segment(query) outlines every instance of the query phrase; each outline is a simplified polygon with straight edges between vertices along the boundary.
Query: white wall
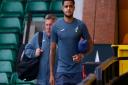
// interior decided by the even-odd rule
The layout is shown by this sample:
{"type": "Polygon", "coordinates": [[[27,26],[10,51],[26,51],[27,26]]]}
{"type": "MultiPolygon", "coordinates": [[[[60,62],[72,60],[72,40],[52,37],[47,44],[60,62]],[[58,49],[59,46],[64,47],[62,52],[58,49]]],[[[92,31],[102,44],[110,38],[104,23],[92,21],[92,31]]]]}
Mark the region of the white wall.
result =
{"type": "Polygon", "coordinates": [[[75,6],[74,17],[78,18],[78,19],[82,20],[83,12],[83,4],[84,0],[75,0],[75,6]]]}

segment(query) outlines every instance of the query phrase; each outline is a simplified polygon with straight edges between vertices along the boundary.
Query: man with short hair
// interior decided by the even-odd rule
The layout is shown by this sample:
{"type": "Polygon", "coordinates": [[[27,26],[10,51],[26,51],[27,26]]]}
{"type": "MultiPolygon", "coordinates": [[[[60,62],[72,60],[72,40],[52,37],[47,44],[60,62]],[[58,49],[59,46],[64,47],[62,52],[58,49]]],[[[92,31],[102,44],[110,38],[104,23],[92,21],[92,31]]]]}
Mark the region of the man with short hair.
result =
{"type": "Polygon", "coordinates": [[[76,85],[80,82],[82,81],[82,60],[85,54],[86,54],[90,51],[92,46],[92,42],[86,26],[83,22],[73,17],[73,13],[75,8],[75,1],[73,0],[63,0],[62,3],[62,7],[64,14],[64,18],[57,20],[55,24],[53,25],[52,32],[51,44],[50,51],[50,81],[49,81],[51,85],[76,85]],[[78,48],[78,44],[81,38],[87,40],[88,45],[87,50],[83,53],[79,52],[78,48]],[[55,56],[56,50],[55,50],[58,45],[58,63],[56,75],[55,77],[54,70],[55,56]]]}
{"type": "Polygon", "coordinates": [[[47,14],[49,15],[46,15],[44,23],[44,29],[42,26],[42,30],[44,30],[42,34],[43,34],[42,46],[43,47],[39,48],[38,43],[38,36],[39,32],[38,32],[34,35],[32,39],[25,47],[25,54],[28,55],[26,56],[30,58],[37,57],[41,57],[40,59],[40,63],[38,76],[37,79],[37,84],[35,85],[49,85],[49,62],[50,46],[51,30],[51,28],[53,24],[56,20],[56,19],[55,15],[51,14],[47,14]]]}

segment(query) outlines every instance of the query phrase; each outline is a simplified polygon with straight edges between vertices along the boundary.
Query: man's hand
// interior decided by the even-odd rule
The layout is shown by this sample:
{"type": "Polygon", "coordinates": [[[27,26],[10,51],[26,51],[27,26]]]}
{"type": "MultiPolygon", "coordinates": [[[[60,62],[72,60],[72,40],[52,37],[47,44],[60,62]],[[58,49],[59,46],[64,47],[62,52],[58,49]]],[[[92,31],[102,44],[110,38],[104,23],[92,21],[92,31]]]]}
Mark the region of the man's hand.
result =
{"type": "Polygon", "coordinates": [[[73,56],[73,61],[77,63],[80,63],[84,56],[84,54],[80,53],[73,56]]]}
{"type": "Polygon", "coordinates": [[[36,57],[40,56],[43,52],[43,50],[39,48],[37,48],[35,54],[36,57]]]}
{"type": "Polygon", "coordinates": [[[55,80],[53,75],[50,75],[50,77],[49,81],[50,85],[55,85],[55,80]]]}

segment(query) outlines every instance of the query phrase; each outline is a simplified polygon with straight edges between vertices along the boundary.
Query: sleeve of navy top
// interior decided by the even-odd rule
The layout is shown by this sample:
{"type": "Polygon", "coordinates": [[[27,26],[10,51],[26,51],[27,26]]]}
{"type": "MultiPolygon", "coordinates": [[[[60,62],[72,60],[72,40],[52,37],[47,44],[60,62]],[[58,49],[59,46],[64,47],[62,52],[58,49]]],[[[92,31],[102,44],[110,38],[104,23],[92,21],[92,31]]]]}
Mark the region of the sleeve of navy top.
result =
{"type": "Polygon", "coordinates": [[[53,25],[52,29],[51,38],[51,42],[53,42],[57,43],[58,42],[57,29],[56,25],[53,25]]]}
{"type": "Polygon", "coordinates": [[[35,56],[35,51],[37,47],[38,41],[37,42],[38,34],[37,32],[33,37],[31,41],[27,44],[26,43],[25,50],[25,55],[30,58],[34,58],[35,56]]]}
{"type": "Polygon", "coordinates": [[[86,24],[82,23],[81,25],[82,33],[82,37],[85,39],[89,40],[90,39],[90,35],[87,28],[86,24]]]}

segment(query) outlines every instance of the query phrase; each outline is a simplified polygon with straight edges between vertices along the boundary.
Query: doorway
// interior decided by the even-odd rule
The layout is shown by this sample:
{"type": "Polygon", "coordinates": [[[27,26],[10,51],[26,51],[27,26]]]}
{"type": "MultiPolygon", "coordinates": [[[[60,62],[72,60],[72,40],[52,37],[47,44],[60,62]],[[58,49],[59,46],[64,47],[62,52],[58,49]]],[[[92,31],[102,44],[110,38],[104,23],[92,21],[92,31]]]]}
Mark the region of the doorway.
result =
{"type": "Polygon", "coordinates": [[[118,22],[119,26],[117,27],[119,28],[118,32],[119,30],[118,34],[119,44],[123,44],[124,38],[127,33],[128,35],[128,0],[118,0],[119,16],[118,20],[119,18],[119,24],[118,22]]]}

